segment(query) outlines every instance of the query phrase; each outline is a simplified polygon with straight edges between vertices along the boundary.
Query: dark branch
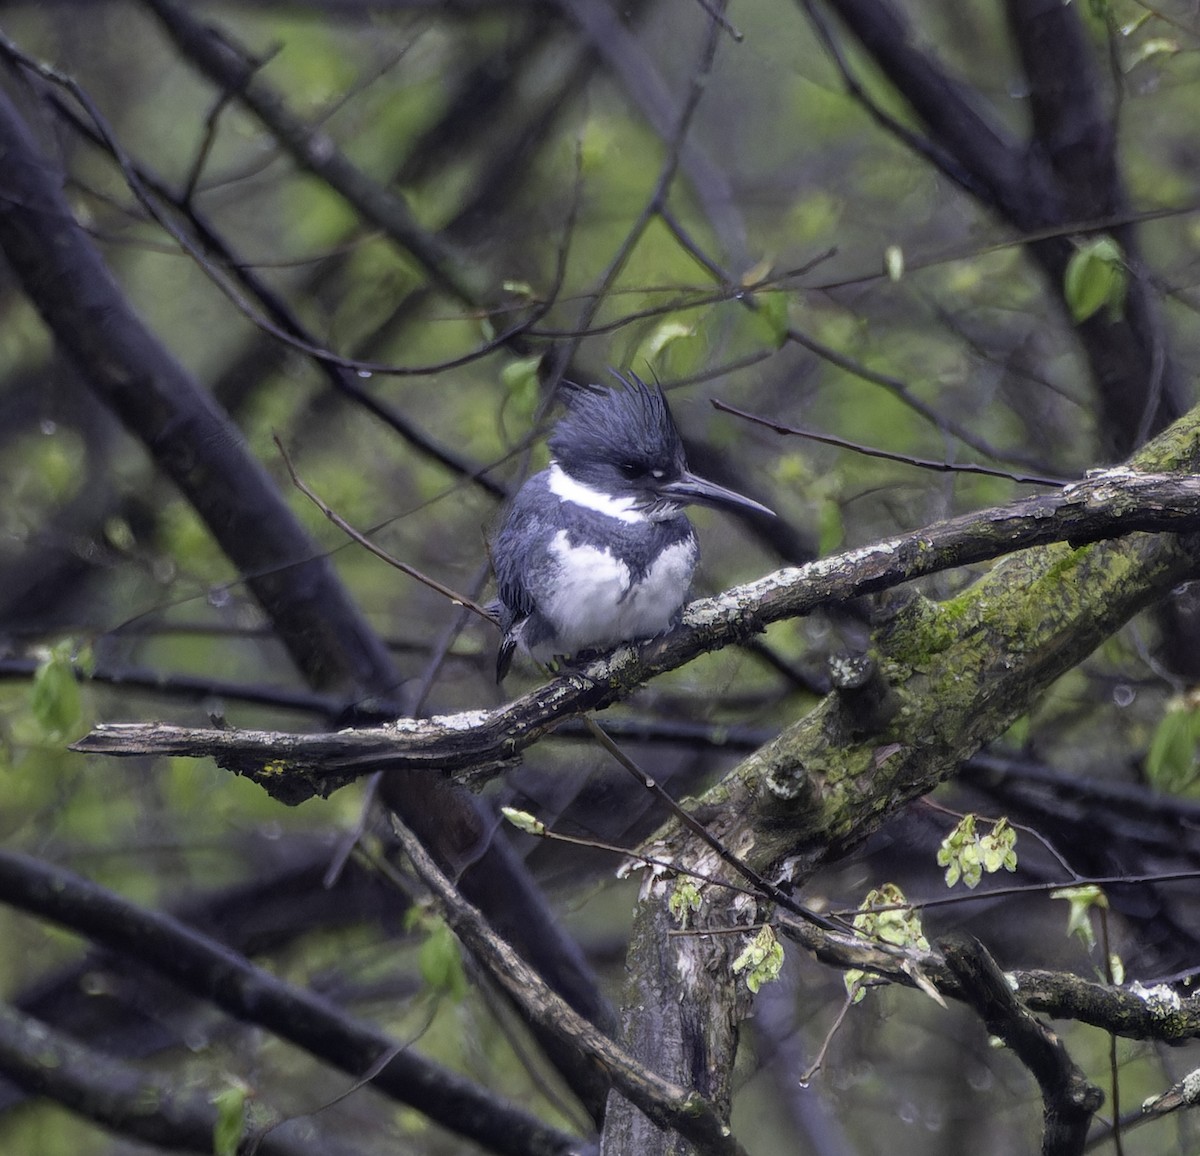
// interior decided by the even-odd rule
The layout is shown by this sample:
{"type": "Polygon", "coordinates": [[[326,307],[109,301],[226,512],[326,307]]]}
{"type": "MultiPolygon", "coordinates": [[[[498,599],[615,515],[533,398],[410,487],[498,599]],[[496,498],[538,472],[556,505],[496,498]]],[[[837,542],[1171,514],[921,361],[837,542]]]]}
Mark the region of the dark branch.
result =
{"type": "Polygon", "coordinates": [[[6,160],[0,170],[0,246],[28,296],[87,384],[145,444],[160,468],[180,487],[266,610],[290,655],[315,688],[349,682],[358,698],[398,685],[399,678],[383,645],[346,594],[323,552],[304,530],[259,462],[250,454],[237,428],[132,310],[97,251],[72,214],[52,166],[43,159],[11,102],[0,94],[0,147],[6,160]]]}
{"type": "Polygon", "coordinates": [[[959,981],[967,1001],[974,1007],[990,1033],[1002,1039],[1034,1076],[1041,1090],[1044,1110],[1043,1156],[1078,1156],[1083,1152],[1090,1120],[1103,1103],[1103,1093],[1087,1081],[1082,1071],[1074,1064],[1060,1038],[1027,1009],[1012,991],[998,965],[979,942],[964,936],[945,940],[941,945],[946,962],[959,981]]]}
{"type": "Polygon", "coordinates": [[[368,176],[352,163],[325,132],[313,130],[289,108],[286,99],[258,74],[258,62],[226,33],[219,34],[208,24],[195,20],[186,9],[167,0],[144,0],[184,56],[209,77],[222,93],[231,93],[255,115],[301,168],[315,174],[336,190],[353,206],[362,219],[382,230],[404,250],[412,255],[437,283],[465,303],[474,307],[485,300],[489,289],[476,268],[446,240],[420,225],[406,201],[368,176]]]}
{"type": "Polygon", "coordinates": [[[480,913],[464,900],[455,885],[438,868],[413,835],[397,823],[396,833],[418,876],[433,893],[447,922],[491,975],[525,1010],[528,1016],[559,1035],[565,1044],[578,1048],[607,1071],[615,1087],[660,1127],[672,1129],[692,1142],[705,1156],[744,1156],[743,1150],[714,1109],[699,1093],[671,1082],[645,1067],[571,1009],[487,925],[480,913]]]}
{"type": "MultiPolygon", "coordinates": [[[[1122,1038],[1180,1044],[1200,1038],[1200,998],[1179,999],[1169,987],[1113,986],[1068,973],[1034,969],[1015,969],[1008,974],[1013,989],[1030,1009],[1054,1018],[1085,1023],[1122,1038]]],[[[860,969],[904,987],[919,988],[918,976],[929,983],[945,998],[969,1003],[971,999],[968,989],[941,949],[924,951],[866,939],[856,935],[824,929],[781,912],[773,921],[782,933],[811,952],[823,963],[841,970],[860,969]]]]}
{"type": "Polygon", "coordinates": [[[412,1106],[451,1131],[475,1140],[490,1150],[518,1156],[534,1153],[561,1156],[577,1147],[577,1141],[540,1123],[529,1115],[451,1071],[420,1057],[390,1037],[353,1019],[322,997],[283,982],[229,949],[167,915],[147,911],[67,871],[17,853],[0,851],[0,901],[53,921],[97,943],[129,955],[243,1021],[258,1024],[356,1078],[368,1072],[383,1056],[391,1057],[371,1081],[372,1088],[412,1106]]]}
{"type": "MultiPolygon", "coordinates": [[[[32,1094],[47,1097],[109,1130],[140,1142],[171,1150],[211,1154],[218,1111],[210,1095],[193,1093],[116,1058],[83,1046],[58,1031],[6,1005],[0,1004],[0,1072],[32,1094]]],[[[350,1156],[363,1150],[334,1136],[314,1134],[312,1121],[306,1118],[295,1121],[284,1120],[273,1112],[274,1122],[258,1130],[256,1151],[263,1156],[350,1156]]]]}

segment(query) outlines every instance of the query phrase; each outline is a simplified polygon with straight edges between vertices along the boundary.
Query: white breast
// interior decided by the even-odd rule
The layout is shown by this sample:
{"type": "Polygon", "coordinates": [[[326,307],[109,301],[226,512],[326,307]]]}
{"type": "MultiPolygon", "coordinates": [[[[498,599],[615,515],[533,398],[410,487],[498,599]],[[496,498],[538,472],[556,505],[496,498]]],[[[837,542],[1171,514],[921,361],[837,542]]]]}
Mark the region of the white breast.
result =
{"type": "Polygon", "coordinates": [[[553,641],[535,649],[534,656],[543,660],[558,654],[571,654],[582,650],[607,648],[623,642],[652,637],[668,629],[686,599],[698,553],[693,539],[668,546],[640,582],[632,583],[630,569],[608,550],[589,546],[570,546],[567,531],[560,531],[551,542],[550,550],[559,568],[551,593],[538,608],[553,625],[557,636],[553,641]]]}

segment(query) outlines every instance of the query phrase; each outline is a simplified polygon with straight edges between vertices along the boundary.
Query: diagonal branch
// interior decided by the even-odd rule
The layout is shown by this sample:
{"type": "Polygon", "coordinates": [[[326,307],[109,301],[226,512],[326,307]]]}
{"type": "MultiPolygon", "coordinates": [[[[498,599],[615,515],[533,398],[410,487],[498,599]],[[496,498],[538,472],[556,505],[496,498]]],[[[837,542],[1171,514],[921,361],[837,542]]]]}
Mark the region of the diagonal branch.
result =
{"type": "MultiPolygon", "coordinates": [[[[1114,132],[1097,93],[1099,88],[1076,8],[1050,0],[1008,0],[1008,15],[1032,92],[1033,136],[1028,142],[1008,130],[971,87],[920,45],[899,10],[885,0],[826,0],[910,106],[937,150],[924,153],[987,208],[1029,236],[1029,250],[1046,275],[1057,302],[1063,303],[1063,275],[1074,248],[1067,233],[1095,230],[1099,221],[1122,215],[1128,200],[1114,155],[1114,132]],[[1062,231],[1051,237],[1043,231],[1056,225],[1062,231]]],[[[1163,323],[1143,272],[1133,226],[1114,229],[1133,274],[1121,317],[1115,321],[1098,314],[1077,325],[1078,335],[1102,404],[1102,435],[1114,457],[1124,454],[1184,411],[1186,393],[1172,364],[1163,323]]]]}
{"type": "MultiPolygon", "coordinates": [[[[159,468],[179,487],[249,586],[299,670],[313,688],[336,686],[375,709],[401,710],[395,694],[402,680],[386,648],[340,582],[329,559],[305,531],[260,462],[250,452],[235,424],[137,315],[66,202],[57,168],[44,159],[12,103],[0,92],[0,249],[61,347],[78,367],[80,376],[144,444],[159,468]]],[[[472,797],[424,780],[396,785],[395,803],[443,862],[469,863],[461,882],[495,920],[514,927],[513,942],[586,1014],[601,1023],[611,1014],[578,948],[554,921],[547,905],[507,843],[486,838],[488,826],[472,797]]],[[[605,1089],[592,1087],[594,1071],[570,1071],[571,1056],[555,1057],[583,1098],[596,1106],[605,1089]]]]}
{"type": "Polygon", "coordinates": [[[92,390],[148,448],[157,464],[180,489],[212,531],[273,622],[286,649],[314,687],[349,684],[360,698],[398,686],[399,677],[384,646],[348,597],[329,562],[281,497],[265,469],[248,451],[236,426],[133,311],[90,239],[75,221],[52,166],[43,159],[11,101],[0,93],[0,247],[29,298],[92,390]]]}
{"type": "MultiPolygon", "coordinates": [[[[660,638],[620,649],[494,710],[397,722],[390,726],[312,735],[171,727],[160,724],[110,724],[98,726],[73,747],[78,751],[119,755],[170,754],[216,758],[224,767],[254,780],[287,803],[326,794],[381,766],[455,772],[477,783],[494,775],[564,719],[620,701],[646,680],[742,638],[765,625],[944,570],[1049,543],[1068,541],[1076,546],[1144,530],[1185,532],[1200,527],[1200,476],[1144,473],[1122,469],[1098,473],[1061,491],[964,516],[799,567],[787,568],[689,607],[679,628],[660,638]]],[[[1198,410],[1154,443],[1157,464],[1187,453],[1200,454],[1200,414],[1198,410]]],[[[1141,595],[1149,600],[1179,580],[1174,575],[1141,595]]]]}
{"type": "MultiPolygon", "coordinates": [[[[786,888],[801,889],[816,868],[845,856],[904,807],[951,777],[965,759],[1031,709],[1046,688],[1146,606],[1195,573],[1200,561],[1200,536],[1138,535],[1077,549],[1052,544],[1006,558],[970,588],[941,604],[914,597],[875,632],[874,678],[865,703],[854,679],[729,772],[689,807],[749,866],[786,888]]],[[[661,1065],[672,1061],[674,1036],[659,1028],[679,1021],[680,1009],[698,1006],[710,1009],[708,1019],[727,1025],[704,1055],[710,1070],[732,1069],[736,1046],[735,1026],[745,1007],[728,982],[715,999],[711,974],[728,974],[727,952],[692,935],[664,942],[671,894],[665,881],[649,880],[640,895],[629,954],[624,1016],[649,1050],[637,1054],[661,1065]]],[[[673,818],[639,851],[693,870],[702,863],[702,850],[688,828],[673,818]]],[[[1142,466],[1192,468],[1200,458],[1193,440],[1176,427],[1140,456],[1142,466]]],[[[735,920],[739,899],[705,885],[699,905],[706,925],[747,927],[750,920],[735,920]]]]}
{"type": "MultiPolygon", "coordinates": [[[[1012,969],[1005,980],[1028,1008],[1055,1018],[1087,1024],[1119,1037],[1177,1045],[1200,1038],[1200,997],[1180,998],[1170,988],[1118,987],[1069,973],[1037,969],[1012,969]]],[[[919,988],[918,975],[949,1000],[968,1001],[970,997],[957,971],[949,965],[943,940],[936,949],[924,950],[865,938],[857,934],[824,929],[780,911],[771,921],[785,936],[813,954],[820,962],[840,970],[863,970],[900,986],[919,988]]]]}
{"type": "Polygon", "coordinates": [[[259,66],[249,53],[237,46],[229,36],[194,18],[185,7],[168,0],[144,0],[182,53],[224,93],[233,93],[260,121],[299,167],[320,177],[350,203],[363,220],[373,224],[414,257],[438,284],[470,307],[482,304],[490,293],[487,279],[445,239],[420,224],[405,200],[365,174],[344,155],[326,133],[313,130],[289,108],[285,97],[259,75],[259,66]]]}
{"type": "Polygon", "coordinates": [[[697,1092],[666,1079],[645,1067],[571,1009],[487,925],[480,912],[464,900],[455,884],[441,872],[414,836],[399,823],[393,823],[396,835],[418,876],[433,893],[448,924],[493,977],[532,1017],[584,1052],[609,1073],[614,1086],[660,1127],[673,1129],[689,1139],[705,1156],[737,1156],[744,1152],[713,1107],[697,1092]]]}
{"type": "Polygon", "coordinates": [[[1014,994],[995,961],[979,942],[964,936],[945,940],[941,946],[947,964],[959,981],[966,1000],[974,1007],[990,1033],[1002,1039],[1034,1076],[1041,1090],[1044,1109],[1043,1156],[1081,1156],[1091,1119],[1103,1102],[1103,1093],[1087,1081],[1082,1071],[1075,1065],[1060,1038],[1027,1009],[1014,994]]]}
{"type": "MultiPolygon", "coordinates": [[[[0,1073],[29,1092],[53,1100],[114,1133],[163,1149],[212,1154],[218,1110],[209,1096],[140,1070],[134,1065],[82,1045],[69,1036],[7,1005],[0,1004],[0,1073]]],[[[273,1121],[256,1129],[257,1152],[264,1156],[353,1156],[363,1150],[331,1135],[314,1135],[311,1119],[284,1119],[272,1111],[273,1121]]]]}

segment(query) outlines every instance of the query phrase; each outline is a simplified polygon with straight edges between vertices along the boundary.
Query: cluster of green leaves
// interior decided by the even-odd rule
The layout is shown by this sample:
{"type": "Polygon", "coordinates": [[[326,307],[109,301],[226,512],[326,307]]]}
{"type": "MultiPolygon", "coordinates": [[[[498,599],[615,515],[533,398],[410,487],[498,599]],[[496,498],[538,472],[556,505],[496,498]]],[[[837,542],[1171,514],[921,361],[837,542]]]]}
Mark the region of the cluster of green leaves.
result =
{"type": "MultiPolygon", "coordinates": [[[[864,937],[901,947],[928,951],[930,946],[923,932],[919,915],[909,904],[901,888],[890,882],[869,890],[852,922],[855,930],[864,937]]],[[[859,969],[848,969],[843,976],[843,982],[849,998],[856,1003],[861,1001],[865,996],[868,983],[875,977],[873,973],[859,969]]]]}
{"type": "Polygon", "coordinates": [[[460,943],[446,921],[426,905],[414,904],[405,915],[405,930],[420,934],[422,938],[418,950],[418,965],[420,974],[426,988],[432,994],[445,996],[455,1003],[461,1002],[467,995],[468,985],[460,943]]]}
{"type": "Polygon", "coordinates": [[[48,742],[58,742],[76,735],[85,717],[79,679],[89,677],[94,669],[94,658],[90,648],[72,639],[65,639],[43,649],[32,680],[30,695],[30,711],[48,742]]]}
{"type": "Polygon", "coordinates": [[[692,916],[700,911],[702,904],[702,895],[696,882],[692,878],[680,875],[676,880],[668,899],[668,910],[683,931],[688,927],[692,916]]]}
{"type": "Polygon", "coordinates": [[[213,1130],[213,1156],[237,1156],[246,1130],[248,1115],[248,1104],[252,1091],[249,1085],[237,1078],[229,1078],[225,1087],[214,1094],[211,1101],[215,1107],[217,1114],[213,1130]]]}
{"type": "Polygon", "coordinates": [[[750,992],[757,993],[763,984],[778,979],[784,960],[784,949],[770,924],[764,924],[733,962],[732,967],[734,974],[745,973],[744,980],[750,992]]]}
{"type": "Polygon", "coordinates": [[[1110,321],[1119,319],[1123,312],[1128,283],[1128,273],[1124,256],[1118,243],[1108,235],[1079,243],[1067,266],[1064,276],[1064,296],[1076,325],[1083,322],[1105,308],[1110,321]]]}
{"type": "Polygon", "coordinates": [[[1017,868],[1016,844],[1017,834],[1004,817],[994,821],[988,834],[981,834],[977,829],[977,817],[972,813],[967,813],[943,840],[937,855],[937,864],[945,868],[946,887],[953,887],[960,879],[969,888],[973,889],[979,884],[984,873],[993,873],[1002,869],[1012,872],[1017,868]]]}

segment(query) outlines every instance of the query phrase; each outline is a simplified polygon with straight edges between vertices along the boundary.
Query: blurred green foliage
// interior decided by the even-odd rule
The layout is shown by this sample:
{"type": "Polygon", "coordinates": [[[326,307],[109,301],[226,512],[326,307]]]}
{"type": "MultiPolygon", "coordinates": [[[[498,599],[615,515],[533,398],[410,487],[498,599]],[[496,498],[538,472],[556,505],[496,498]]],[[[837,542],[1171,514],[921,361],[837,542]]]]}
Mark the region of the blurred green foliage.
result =
{"type": "MultiPolygon", "coordinates": [[[[656,218],[618,260],[669,152],[646,109],[674,124],[696,64],[704,6],[650,5],[631,14],[637,70],[661,83],[640,98],[581,59],[575,27],[528,6],[391,6],[324,17],[318,8],[225,4],[201,12],[247,45],[290,107],[433,230],[454,222],[454,243],[507,304],[491,314],[430,283],[416,260],[281,151],[256,119],[196,75],[140,5],[9,5],[5,33],[80,80],[132,155],[179,189],[195,169],[194,203],[319,340],[340,354],[410,369],[457,362],[544,302],[528,343],[428,373],[361,373],[354,382],[439,444],[508,487],[545,461],[543,372],[574,339],[573,372],[599,382],[610,365],[661,377],[685,435],[708,446],[782,515],[812,553],[826,554],[1028,492],[1004,480],[937,475],[749,428],[709,409],[708,398],[899,453],[1026,464],[1066,477],[1098,464],[1092,389],[1072,321],[1121,312],[1124,256],[1105,239],[1083,242],[1062,286],[1048,284],[1011,233],[877,125],[850,96],[798,7],[751,0],[730,12],[744,39],[722,41],[667,202],[692,248],[656,218]],[[438,119],[486,79],[498,92],[446,128],[438,119]],[[586,335],[577,326],[610,268],[614,278],[586,335]],[[967,430],[972,447],[916,411],[919,405],[967,430]],[[789,340],[794,333],[853,362],[848,368],[789,340]],[[725,282],[693,250],[720,264],[725,282]]],[[[161,907],[249,878],[292,836],[331,842],[357,818],[358,788],[290,810],[208,762],[84,760],[63,748],[91,720],[145,719],[295,730],[332,722],[288,705],[243,701],[232,684],[305,689],[209,531],[133,440],[96,409],[11,280],[0,291],[0,565],[10,577],[5,642],[10,655],[38,658],[37,674],[0,686],[0,775],[5,843],[54,857],[134,898],[161,907]],[[163,686],[78,682],[84,649],[103,671],[156,671],[163,686]],[[209,690],[171,687],[174,674],[212,680],[209,690]]],[[[272,438],[277,436],[321,498],[403,560],[474,597],[499,502],[333,390],[314,360],[274,344],[144,217],[114,166],[23,91],[25,107],[123,290],[170,349],[234,415],[248,443],[393,650],[407,683],[418,681],[456,610],[346,540],[290,485],[272,438]]],[[[1200,239],[1195,213],[1196,37],[1166,26],[1193,19],[1116,0],[1091,8],[1089,36],[1123,68],[1119,123],[1122,169],[1136,209],[1157,212],[1139,228],[1178,362],[1192,375],[1200,354],[1194,286],[1200,239]]],[[[347,1002],[420,1039],[418,1045],[561,1118],[467,982],[455,941],[441,923],[314,934],[272,964],[308,983],[339,974],[347,1002]],[[373,996],[398,974],[418,977],[410,989],[373,996]]],[[[1198,713],[1168,703],[1137,635],[1111,640],[1010,738],[1069,769],[1140,765],[1161,791],[1194,787],[1198,713]],[[1135,687],[1119,709],[1095,684],[1135,687]]],[[[654,682],[624,713],[699,724],[779,727],[814,701],[770,663],[731,648],[654,682]]],[[[1014,132],[1031,118],[998,3],[911,5],[920,33],[1014,132]]],[[[751,579],[798,558],[731,518],[700,510],[703,593],[751,579]]],[[[851,1125],[899,1150],[891,1133],[909,1077],[869,1071],[876,1050],[918,1048],[888,1017],[864,1028],[844,1081],[872,1105],[851,1125]]],[[[473,623],[454,642],[426,703],[432,712],[492,706],[529,683],[522,673],[502,692],[489,679],[496,636],[473,623]]],[[[79,954],[76,940],[0,908],[0,980],[10,996],[79,954]]],[[[50,1107],[0,1121],[0,1149],[45,1154],[127,1150],[50,1107]]],[[[777,658],[819,678],[821,657],[856,636],[842,621],[816,618],[776,625],[764,638],[777,658]]],[[[280,1102],[306,1112],[344,1086],[274,1044],[261,1083],[280,1102]]],[[[601,759],[563,742],[529,756],[550,783],[605,787],[601,759]]],[[[383,1152],[424,1127],[415,1116],[355,1103],[329,1110],[338,1125],[367,1118],[383,1152]]],[[[247,1044],[245,1034],[204,1034],[178,1066],[206,1080],[247,1044]]],[[[625,897],[615,911],[574,901],[582,934],[601,945],[625,934],[625,897]]],[[[913,114],[855,49],[848,56],[881,109],[911,126],[913,114]]],[[[860,916],[890,941],[925,942],[908,912],[860,916]]],[[[740,756],[717,749],[685,768],[696,791],[740,756]]],[[[997,1079],[988,1067],[957,1102],[986,1117],[997,1079]]],[[[747,976],[774,978],[779,946],[764,943],[747,976]]],[[[230,1148],[241,1122],[232,1099],[217,1150],[230,1148]]],[[[648,765],[683,771],[673,748],[653,747],[648,765]]],[[[960,589],[970,575],[949,574],[926,585],[933,595],[960,589]]],[[[632,841],[651,824],[638,814],[610,837],[632,841]]],[[[838,981],[812,974],[818,997],[836,1003],[838,981]]],[[[455,1150],[422,1133],[423,1151],[455,1150]]],[[[570,804],[555,793],[540,818],[570,804]]]]}

